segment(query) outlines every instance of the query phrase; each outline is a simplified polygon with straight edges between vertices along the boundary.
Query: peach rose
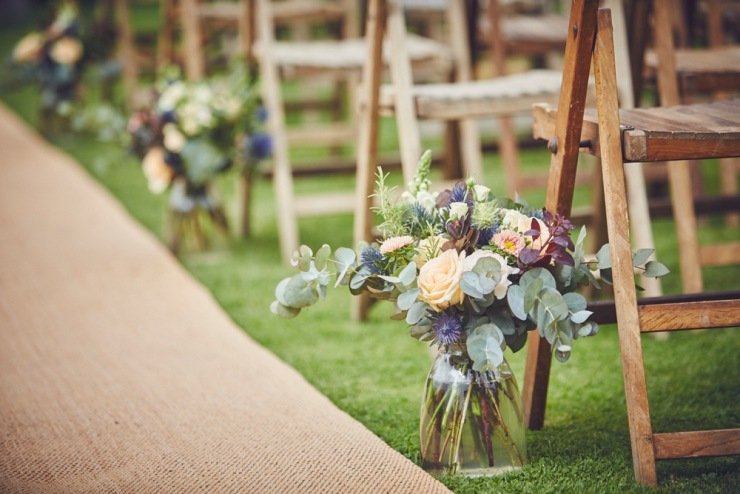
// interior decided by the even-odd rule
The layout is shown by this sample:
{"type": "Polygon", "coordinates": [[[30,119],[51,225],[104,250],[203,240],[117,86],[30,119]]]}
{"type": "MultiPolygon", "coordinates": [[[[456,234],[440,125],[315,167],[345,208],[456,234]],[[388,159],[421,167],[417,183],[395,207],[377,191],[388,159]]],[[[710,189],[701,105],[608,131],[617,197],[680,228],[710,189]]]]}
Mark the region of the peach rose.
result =
{"type": "Polygon", "coordinates": [[[462,261],[465,257],[465,253],[458,254],[453,248],[446,251],[439,256],[430,260],[421,267],[417,283],[420,291],[419,298],[439,313],[452,305],[460,304],[463,300],[463,294],[460,284],[463,271],[462,261]]]}
{"type": "Polygon", "coordinates": [[[50,57],[58,63],[62,64],[71,65],[77,63],[81,58],[83,51],[83,47],[80,41],[74,38],[68,37],[63,37],[56,41],[52,46],[50,52],[50,57]]]}
{"type": "Polygon", "coordinates": [[[144,174],[147,179],[149,189],[154,193],[161,193],[168,187],[173,177],[172,169],[165,163],[165,154],[163,149],[159,147],[154,147],[148,151],[143,160],[143,168],[144,174]]]}
{"type": "Polygon", "coordinates": [[[15,46],[12,55],[13,59],[18,62],[28,62],[37,61],[40,57],[44,42],[44,39],[42,34],[38,32],[32,32],[23,37],[15,46]]]}

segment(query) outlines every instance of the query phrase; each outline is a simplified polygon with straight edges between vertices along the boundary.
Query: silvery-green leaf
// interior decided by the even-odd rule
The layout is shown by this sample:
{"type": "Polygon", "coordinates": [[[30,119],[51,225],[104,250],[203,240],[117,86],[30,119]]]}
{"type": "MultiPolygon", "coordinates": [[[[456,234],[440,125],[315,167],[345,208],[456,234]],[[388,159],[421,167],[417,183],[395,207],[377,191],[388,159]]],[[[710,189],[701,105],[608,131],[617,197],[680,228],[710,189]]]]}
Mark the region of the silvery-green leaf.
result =
{"type": "Polygon", "coordinates": [[[393,284],[400,283],[400,278],[395,276],[378,275],[378,278],[393,284]]]}
{"type": "Polygon", "coordinates": [[[416,271],[417,271],[415,262],[412,261],[402,270],[398,277],[401,283],[406,286],[410,286],[416,278],[416,271]]]}
{"type": "Polygon", "coordinates": [[[547,270],[543,268],[535,268],[526,272],[520,279],[519,283],[526,292],[528,285],[532,283],[536,280],[541,280],[544,285],[541,286],[555,289],[557,285],[556,281],[552,274],[547,270]]]}
{"type": "Polygon", "coordinates": [[[581,245],[582,245],[587,235],[586,225],[582,226],[577,237],[577,239],[575,243],[576,246],[581,245]]]}
{"type": "Polygon", "coordinates": [[[600,269],[601,279],[606,283],[610,285],[613,284],[612,271],[611,267],[606,269],[600,269]]]}
{"type": "Polygon", "coordinates": [[[507,300],[509,307],[514,315],[516,317],[521,320],[526,320],[526,312],[524,306],[524,292],[519,285],[510,285],[507,294],[507,300]]]}
{"type": "Polygon", "coordinates": [[[293,318],[299,314],[301,309],[291,308],[293,307],[286,307],[276,300],[272,302],[270,308],[272,313],[286,319],[293,318]]]}
{"type": "Polygon", "coordinates": [[[648,261],[650,257],[653,253],[655,249],[646,248],[642,248],[644,249],[639,249],[632,254],[632,260],[633,266],[637,267],[641,266],[648,261]]]}
{"type": "Polygon", "coordinates": [[[283,278],[277,285],[275,289],[275,296],[278,301],[284,301],[284,297],[285,289],[290,281],[291,278],[283,278]]]}
{"type": "Polygon", "coordinates": [[[409,331],[410,329],[410,335],[415,338],[422,340],[428,335],[429,335],[432,329],[430,325],[411,325],[409,331]]]}
{"type": "Polygon", "coordinates": [[[563,299],[564,299],[568,307],[569,311],[574,313],[585,310],[587,307],[587,300],[581,294],[574,292],[570,292],[563,295],[563,299]]]}
{"type": "Polygon", "coordinates": [[[351,278],[350,283],[350,289],[355,290],[360,289],[367,280],[369,275],[360,272],[356,272],[351,278]]]}
{"type": "Polygon", "coordinates": [[[584,323],[593,313],[592,311],[585,310],[581,310],[571,315],[570,319],[573,323],[580,324],[584,323]]]}
{"type": "Polygon", "coordinates": [[[520,284],[524,290],[524,308],[527,313],[531,313],[537,300],[540,293],[544,286],[543,280],[538,278],[534,278],[526,287],[520,284]]]}
{"type": "Polygon", "coordinates": [[[321,299],[325,299],[326,298],[327,288],[326,284],[320,284],[318,288],[319,292],[319,296],[321,299]]]}
{"type": "Polygon", "coordinates": [[[326,268],[327,263],[328,259],[331,254],[331,249],[329,245],[323,244],[320,249],[316,252],[315,261],[316,267],[318,270],[322,270],[326,268]]]}
{"type": "Polygon", "coordinates": [[[298,256],[296,259],[297,266],[299,270],[304,271],[308,270],[310,266],[311,261],[313,254],[312,250],[307,245],[301,245],[298,252],[298,256]]]}
{"type": "Polygon", "coordinates": [[[598,268],[602,270],[611,268],[611,260],[610,249],[609,244],[604,244],[597,253],[598,264],[598,268]]]}
{"type": "Polygon", "coordinates": [[[410,325],[414,325],[418,323],[422,320],[426,313],[428,306],[424,302],[418,301],[411,305],[406,315],[406,323],[410,325]]]}
{"type": "Polygon", "coordinates": [[[494,324],[485,324],[474,329],[467,338],[467,347],[468,353],[473,361],[473,369],[480,372],[487,370],[495,370],[503,361],[503,353],[502,346],[504,339],[499,329],[494,324]]]}
{"type": "Polygon", "coordinates": [[[545,288],[543,293],[541,295],[541,301],[554,319],[559,320],[567,318],[569,313],[568,306],[563,297],[557,290],[545,288]]]}
{"type": "Polygon", "coordinates": [[[278,299],[279,302],[288,307],[296,308],[300,308],[312,305],[318,301],[318,294],[304,281],[300,275],[296,275],[290,279],[284,290],[283,296],[283,300],[278,299]]]}
{"type": "Polygon", "coordinates": [[[418,297],[419,289],[415,288],[408,291],[402,293],[398,296],[397,301],[397,305],[400,310],[405,311],[409,310],[418,297]]]}
{"type": "Polygon", "coordinates": [[[649,261],[645,266],[645,276],[652,277],[661,277],[671,272],[666,266],[661,263],[657,261],[649,261]]]}
{"type": "Polygon", "coordinates": [[[510,316],[504,312],[496,310],[490,313],[490,320],[501,332],[505,336],[513,335],[516,330],[514,322],[510,316]]]}
{"type": "Polygon", "coordinates": [[[472,271],[481,275],[492,275],[496,277],[500,276],[501,267],[501,263],[495,258],[491,257],[481,257],[476,263],[472,270],[472,271]]]}
{"type": "Polygon", "coordinates": [[[348,271],[354,264],[356,257],[355,252],[351,249],[344,247],[339,247],[334,253],[334,257],[338,264],[337,272],[338,271],[335,287],[342,283],[348,271]]]}
{"type": "Polygon", "coordinates": [[[467,295],[471,297],[480,299],[484,297],[484,295],[481,291],[479,285],[479,278],[477,274],[473,272],[464,272],[460,282],[460,286],[463,292],[467,295]]]}
{"type": "Polygon", "coordinates": [[[595,335],[598,331],[598,325],[592,321],[588,321],[579,327],[577,334],[582,337],[590,336],[595,335]]]}

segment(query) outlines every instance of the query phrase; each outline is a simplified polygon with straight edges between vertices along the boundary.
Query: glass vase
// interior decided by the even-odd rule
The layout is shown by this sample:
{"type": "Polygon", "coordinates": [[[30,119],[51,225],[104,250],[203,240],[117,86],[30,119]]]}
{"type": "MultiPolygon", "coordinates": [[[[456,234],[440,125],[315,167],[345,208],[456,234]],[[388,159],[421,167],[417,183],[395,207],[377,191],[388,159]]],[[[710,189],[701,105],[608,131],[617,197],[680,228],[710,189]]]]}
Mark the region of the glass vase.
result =
{"type": "Polygon", "coordinates": [[[472,369],[472,363],[468,356],[461,352],[442,352],[436,357],[426,381],[421,407],[420,442],[423,468],[433,474],[460,474],[472,476],[494,475],[518,469],[526,462],[525,433],[520,393],[513,373],[505,359],[496,372],[477,372],[472,369]]]}

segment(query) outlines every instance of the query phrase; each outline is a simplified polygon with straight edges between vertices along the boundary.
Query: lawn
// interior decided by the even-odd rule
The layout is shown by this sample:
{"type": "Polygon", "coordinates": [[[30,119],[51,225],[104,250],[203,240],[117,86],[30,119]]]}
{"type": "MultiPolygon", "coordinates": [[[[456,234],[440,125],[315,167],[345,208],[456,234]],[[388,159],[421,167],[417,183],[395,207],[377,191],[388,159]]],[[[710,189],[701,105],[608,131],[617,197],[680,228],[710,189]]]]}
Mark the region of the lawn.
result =
{"type": "MultiPolygon", "coordinates": [[[[297,319],[285,321],[270,315],[273,286],[292,271],[279,258],[274,196],[269,180],[261,179],[256,183],[252,238],[225,241],[215,238],[210,251],[185,250],[180,261],[213,295],[226,312],[249,335],[300,372],[315,387],[395,449],[412,460],[419,463],[418,417],[422,386],[431,361],[426,347],[409,337],[403,323],[389,320],[389,307],[377,305],[366,323],[350,321],[350,295],[339,290],[329,294],[329,302],[306,311],[297,319]]],[[[527,432],[529,463],[519,472],[496,478],[441,477],[442,481],[456,493],[504,492],[542,493],[553,492],[652,492],[634,484],[617,339],[614,327],[604,327],[596,337],[578,340],[568,364],[553,363],[545,429],[527,432]]],[[[740,373],[738,362],[740,339],[730,330],[673,334],[667,341],[643,337],[654,429],[659,431],[740,426],[740,373]]],[[[55,134],[50,140],[77,159],[91,176],[107,188],[141,224],[163,238],[166,197],[149,193],[138,163],[127,151],[84,135],[55,134]]],[[[738,457],[658,463],[660,491],[682,493],[737,492],[740,478],[738,457]]],[[[334,246],[351,244],[352,216],[342,215],[301,220],[300,239],[315,248],[328,241],[334,246]]],[[[664,220],[654,226],[659,256],[674,272],[663,280],[665,292],[677,293],[680,283],[672,221],[664,220]]],[[[37,91],[29,86],[2,91],[1,100],[32,125],[37,125],[37,91]]],[[[352,189],[353,176],[301,179],[297,185],[300,191],[352,189]]],[[[705,269],[706,287],[713,289],[736,289],[740,268],[705,269]]],[[[711,219],[702,225],[701,238],[706,241],[718,238],[740,240],[740,233],[724,228],[720,219],[711,219]]],[[[31,23],[0,29],[0,55],[8,54],[14,42],[28,29],[31,23]]],[[[236,215],[234,176],[225,176],[218,184],[234,226],[236,215]]],[[[503,189],[498,156],[486,155],[486,182],[499,194],[503,189]]],[[[542,149],[523,152],[525,168],[546,171],[549,155],[542,149]]],[[[524,352],[508,356],[521,382],[524,352]]],[[[384,148],[395,147],[391,122],[384,122],[384,148]]],[[[542,203],[543,192],[526,195],[532,204],[542,203]]],[[[717,189],[717,176],[707,175],[707,187],[717,189]]],[[[587,202],[586,191],[578,191],[578,201],[587,202]]],[[[0,77],[8,77],[6,67],[0,77]]]]}

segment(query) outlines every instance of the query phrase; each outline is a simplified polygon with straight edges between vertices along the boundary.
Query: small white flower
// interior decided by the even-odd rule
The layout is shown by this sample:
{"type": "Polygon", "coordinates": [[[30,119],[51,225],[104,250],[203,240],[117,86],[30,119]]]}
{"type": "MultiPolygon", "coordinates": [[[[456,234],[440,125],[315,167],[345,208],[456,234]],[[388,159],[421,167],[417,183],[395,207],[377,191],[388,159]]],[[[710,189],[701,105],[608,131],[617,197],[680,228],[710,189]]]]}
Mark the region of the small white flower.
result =
{"type": "Polygon", "coordinates": [[[473,185],[474,198],[475,202],[481,202],[486,201],[491,190],[489,187],[482,185],[473,185]]]}
{"type": "Polygon", "coordinates": [[[464,218],[468,212],[468,207],[467,203],[461,202],[454,202],[450,204],[450,220],[456,220],[464,218]]]}
{"type": "Polygon", "coordinates": [[[420,190],[416,196],[416,200],[425,210],[430,211],[435,208],[436,202],[437,193],[432,193],[425,190],[420,190]]]}
{"type": "Polygon", "coordinates": [[[493,292],[497,299],[503,299],[506,295],[508,288],[512,283],[508,278],[510,275],[519,273],[519,269],[508,265],[506,261],[500,254],[485,250],[476,250],[463,261],[463,271],[472,271],[479,260],[483,258],[493,258],[501,265],[500,277],[496,279],[496,285],[493,292]]]}

